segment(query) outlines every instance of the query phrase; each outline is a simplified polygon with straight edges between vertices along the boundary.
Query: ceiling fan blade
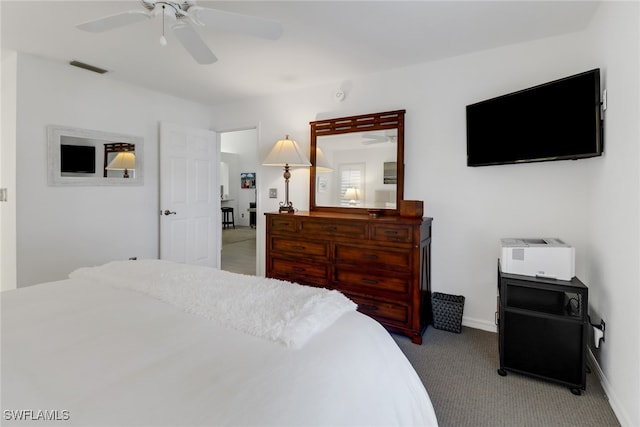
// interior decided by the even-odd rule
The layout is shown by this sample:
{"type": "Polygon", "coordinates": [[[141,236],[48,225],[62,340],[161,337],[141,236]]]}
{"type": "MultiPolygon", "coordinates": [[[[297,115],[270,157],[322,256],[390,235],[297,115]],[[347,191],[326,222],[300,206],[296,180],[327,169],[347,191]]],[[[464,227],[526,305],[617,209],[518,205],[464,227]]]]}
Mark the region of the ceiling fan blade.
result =
{"type": "Polygon", "coordinates": [[[108,16],[77,25],[79,29],[90,32],[102,32],[146,20],[151,18],[153,16],[148,12],[131,10],[133,11],[129,11],[108,16]]]}
{"type": "Polygon", "coordinates": [[[192,26],[183,21],[178,21],[171,26],[171,27],[176,37],[184,47],[199,64],[212,64],[218,60],[192,26]]]}
{"type": "Polygon", "coordinates": [[[282,25],[277,21],[265,18],[257,17],[214,9],[194,6],[188,9],[189,15],[193,21],[200,25],[231,32],[236,32],[272,40],[278,39],[282,33],[282,25]]]}
{"type": "Polygon", "coordinates": [[[363,139],[362,144],[366,145],[389,142],[390,143],[397,143],[397,137],[395,131],[391,132],[387,131],[383,132],[384,131],[374,131],[372,132],[363,134],[363,139]]]}
{"type": "Polygon", "coordinates": [[[372,134],[363,134],[363,138],[370,140],[374,140],[382,142],[384,142],[388,141],[389,138],[388,137],[384,135],[372,134]]]}

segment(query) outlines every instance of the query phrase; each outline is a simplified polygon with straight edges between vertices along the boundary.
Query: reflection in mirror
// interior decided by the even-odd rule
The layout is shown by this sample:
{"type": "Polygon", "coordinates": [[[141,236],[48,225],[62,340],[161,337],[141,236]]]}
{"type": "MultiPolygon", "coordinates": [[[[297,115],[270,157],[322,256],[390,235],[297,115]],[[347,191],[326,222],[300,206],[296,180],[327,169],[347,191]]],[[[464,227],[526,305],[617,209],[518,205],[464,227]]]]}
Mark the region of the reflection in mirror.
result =
{"type": "MultiPolygon", "coordinates": [[[[316,137],[316,158],[318,166],[316,170],[316,206],[326,206],[355,207],[370,209],[396,209],[396,179],[388,180],[389,166],[396,164],[397,146],[397,130],[391,130],[351,133],[316,137]]],[[[395,166],[392,172],[395,179],[395,166]]]]}
{"type": "Polygon", "coordinates": [[[141,185],[143,181],[143,138],[127,135],[58,126],[48,126],[48,173],[50,185],[141,185]]]}
{"type": "Polygon", "coordinates": [[[104,143],[104,154],[103,177],[117,177],[130,178],[135,177],[136,161],[135,144],[119,143],[104,143]]]}
{"type": "Polygon", "coordinates": [[[398,205],[403,195],[404,110],[311,122],[311,150],[312,164],[310,189],[311,193],[311,210],[321,210],[341,212],[372,212],[382,210],[391,214],[398,213],[398,205]]]}

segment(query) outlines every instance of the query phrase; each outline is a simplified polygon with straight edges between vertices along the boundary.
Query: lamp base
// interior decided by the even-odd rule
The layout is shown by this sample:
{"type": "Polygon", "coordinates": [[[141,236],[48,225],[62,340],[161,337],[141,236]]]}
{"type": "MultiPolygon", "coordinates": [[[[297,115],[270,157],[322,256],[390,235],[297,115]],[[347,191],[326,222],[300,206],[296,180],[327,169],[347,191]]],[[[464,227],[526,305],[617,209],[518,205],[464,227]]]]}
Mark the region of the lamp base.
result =
{"type": "Polygon", "coordinates": [[[279,209],[279,213],[294,213],[295,211],[292,205],[281,205],[279,209]]]}

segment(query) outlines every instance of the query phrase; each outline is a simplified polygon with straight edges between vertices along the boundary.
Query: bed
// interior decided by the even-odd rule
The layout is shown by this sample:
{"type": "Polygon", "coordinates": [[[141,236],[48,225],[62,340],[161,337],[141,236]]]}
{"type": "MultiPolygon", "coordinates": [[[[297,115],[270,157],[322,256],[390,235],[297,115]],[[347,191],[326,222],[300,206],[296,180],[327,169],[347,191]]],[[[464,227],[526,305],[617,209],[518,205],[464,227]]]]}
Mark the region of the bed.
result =
{"type": "Polygon", "coordinates": [[[416,373],[389,334],[376,321],[356,311],[353,303],[337,292],[279,281],[157,260],[119,261],[74,271],[68,279],[0,293],[2,313],[2,425],[111,426],[138,425],[237,425],[312,426],[438,425],[428,394],[416,373]]]}

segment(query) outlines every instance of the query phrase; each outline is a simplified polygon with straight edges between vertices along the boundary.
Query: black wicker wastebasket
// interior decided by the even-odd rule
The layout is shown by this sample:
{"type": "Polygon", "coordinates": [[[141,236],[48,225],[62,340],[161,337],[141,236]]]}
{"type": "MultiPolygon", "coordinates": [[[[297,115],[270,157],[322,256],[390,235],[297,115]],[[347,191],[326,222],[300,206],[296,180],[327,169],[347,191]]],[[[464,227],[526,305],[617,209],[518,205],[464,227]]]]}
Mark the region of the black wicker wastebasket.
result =
{"type": "Polygon", "coordinates": [[[434,328],[457,333],[461,333],[461,327],[464,305],[465,297],[463,296],[451,295],[437,292],[433,292],[432,297],[433,323],[434,328]]]}

